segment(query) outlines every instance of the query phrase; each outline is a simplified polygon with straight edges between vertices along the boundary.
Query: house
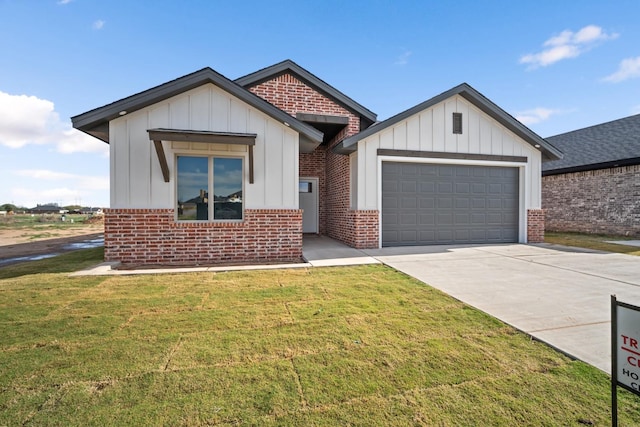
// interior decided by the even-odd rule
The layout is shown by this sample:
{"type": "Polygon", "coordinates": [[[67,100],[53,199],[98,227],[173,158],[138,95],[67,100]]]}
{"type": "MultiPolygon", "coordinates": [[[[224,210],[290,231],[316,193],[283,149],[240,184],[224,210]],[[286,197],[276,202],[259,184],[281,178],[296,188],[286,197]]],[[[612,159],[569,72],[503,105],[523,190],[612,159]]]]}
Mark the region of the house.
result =
{"type": "Polygon", "coordinates": [[[382,122],[377,122],[377,115],[289,59],[232,81],[209,67],[72,118],[73,126],[110,144],[111,208],[105,210],[105,259],[126,264],[198,264],[300,261],[303,232],[326,235],[357,248],[404,245],[541,241],[545,229],[540,197],[540,175],[543,160],[560,158],[560,152],[468,85],[463,84],[382,122]]]}
{"type": "Polygon", "coordinates": [[[29,212],[33,214],[62,214],[68,212],[64,208],[60,207],[57,203],[49,203],[45,204],[37,204],[37,206],[33,208],[29,209],[29,212]]]}
{"type": "Polygon", "coordinates": [[[546,138],[548,141],[561,150],[565,154],[564,158],[545,163],[543,167],[542,189],[547,230],[610,234],[632,236],[640,235],[640,114],[546,138]]]}

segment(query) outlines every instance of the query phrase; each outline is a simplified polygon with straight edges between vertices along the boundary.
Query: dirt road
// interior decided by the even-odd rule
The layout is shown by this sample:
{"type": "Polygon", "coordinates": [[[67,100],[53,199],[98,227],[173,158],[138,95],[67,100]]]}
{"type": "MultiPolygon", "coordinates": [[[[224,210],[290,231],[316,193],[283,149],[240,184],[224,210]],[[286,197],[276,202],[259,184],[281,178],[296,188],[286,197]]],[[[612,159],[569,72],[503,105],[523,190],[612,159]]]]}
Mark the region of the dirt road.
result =
{"type": "Polygon", "coordinates": [[[70,244],[101,238],[103,234],[103,224],[97,223],[62,229],[52,230],[43,234],[42,230],[18,229],[0,230],[0,260],[4,259],[35,255],[66,252],[77,248],[70,244]]]}

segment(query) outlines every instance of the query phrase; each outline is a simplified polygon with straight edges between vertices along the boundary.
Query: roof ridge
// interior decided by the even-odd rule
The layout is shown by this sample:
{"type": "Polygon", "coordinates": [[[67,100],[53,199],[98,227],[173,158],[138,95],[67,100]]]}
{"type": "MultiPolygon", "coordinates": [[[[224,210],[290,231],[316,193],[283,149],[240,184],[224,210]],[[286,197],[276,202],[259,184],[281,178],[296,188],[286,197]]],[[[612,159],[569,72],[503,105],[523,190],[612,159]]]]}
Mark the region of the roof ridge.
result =
{"type": "Polygon", "coordinates": [[[234,82],[245,88],[269,80],[275,76],[283,74],[288,70],[316,89],[334,99],[348,108],[372,122],[377,121],[377,114],[373,112],[344,93],[290,59],[287,59],[280,62],[235,79],[234,82]]]}

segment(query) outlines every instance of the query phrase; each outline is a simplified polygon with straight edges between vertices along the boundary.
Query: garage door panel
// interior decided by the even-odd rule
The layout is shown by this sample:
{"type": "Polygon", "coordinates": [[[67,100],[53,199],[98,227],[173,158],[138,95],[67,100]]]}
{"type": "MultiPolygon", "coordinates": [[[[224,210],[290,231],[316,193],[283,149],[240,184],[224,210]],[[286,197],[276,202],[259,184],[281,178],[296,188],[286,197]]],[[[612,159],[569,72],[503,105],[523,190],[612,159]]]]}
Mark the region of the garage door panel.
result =
{"type": "Polygon", "coordinates": [[[472,183],[472,193],[476,195],[478,195],[485,194],[487,190],[486,189],[486,185],[483,183],[472,183]]]}
{"type": "Polygon", "coordinates": [[[481,242],[486,241],[487,235],[486,230],[482,229],[474,229],[470,230],[470,241],[481,242]]]}
{"type": "Polygon", "coordinates": [[[434,226],[436,223],[435,219],[435,215],[431,213],[426,214],[421,212],[419,216],[419,223],[420,225],[429,226],[434,226]]]}
{"type": "Polygon", "coordinates": [[[453,199],[449,197],[441,197],[435,200],[437,200],[437,208],[441,210],[450,209],[452,209],[454,205],[453,203],[453,199]]]}
{"type": "Polygon", "coordinates": [[[407,193],[415,194],[416,192],[417,186],[417,182],[415,181],[408,181],[404,180],[407,177],[403,177],[403,179],[401,183],[400,190],[401,192],[406,194],[407,193]]]}
{"type": "Polygon", "coordinates": [[[471,224],[475,226],[479,226],[487,224],[486,223],[486,214],[484,213],[473,213],[471,216],[471,224]]]}
{"type": "Polygon", "coordinates": [[[417,236],[417,230],[404,230],[400,232],[401,239],[404,241],[411,242],[416,242],[418,241],[417,236]]]}
{"type": "Polygon", "coordinates": [[[435,198],[431,197],[420,197],[419,201],[420,199],[419,205],[420,209],[433,209],[436,205],[436,203],[435,198]]]}
{"type": "Polygon", "coordinates": [[[482,199],[478,198],[472,198],[471,201],[472,208],[476,210],[484,210],[486,206],[486,201],[483,197],[482,199]]]}
{"type": "MultiPolygon", "coordinates": [[[[394,213],[387,213],[387,215],[383,215],[382,220],[383,228],[386,226],[391,226],[395,225],[397,226],[399,224],[398,219],[398,214],[394,213]]],[[[391,230],[390,227],[389,230],[391,230]]]]}
{"type": "Polygon", "coordinates": [[[403,213],[400,217],[400,224],[403,226],[413,226],[417,225],[417,212],[414,211],[413,213],[403,213]]]}
{"type": "Polygon", "coordinates": [[[470,225],[470,215],[467,213],[456,213],[454,216],[454,224],[457,226],[465,226],[465,227],[470,225]]]}
{"type": "MultiPolygon", "coordinates": [[[[418,242],[433,241],[437,240],[436,239],[436,235],[435,230],[425,231],[426,230],[421,230],[418,234],[419,240],[418,238],[418,242]]],[[[420,243],[415,243],[418,244],[422,244],[420,243]]]]}
{"type": "Polygon", "coordinates": [[[467,209],[471,206],[471,202],[469,198],[456,198],[455,201],[455,209],[467,209]]]}
{"type": "Polygon", "coordinates": [[[438,213],[436,219],[437,217],[437,226],[449,226],[453,225],[453,222],[451,213],[438,213]]]}
{"type": "Polygon", "coordinates": [[[417,199],[414,197],[403,197],[401,200],[401,205],[402,209],[407,209],[416,210],[417,206],[417,199]]]}
{"type": "Polygon", "coordinates": [[[385,192],[393,193],[397,193],[399,188],[399,182],[395,180],[385,179],[382,183],[382,191],[385,192]]]}
{"type": "Polygon", "coordinates": [[[468,195],[470,192],[471,188],[471,184],[467,182],[459,182],[455,183],[455,190],[456,194],[461,195],[468,195]]]}
{"type": "Polygon", "coordinates": [[[451,182],[438,182],[437,187],[437,193],[440,194],[451,194],[453,191],[453,183],[451,182]]]}
{"type": "Polygon", "coordinates": [[[492,183],[494,184],[489,184],[488,189],[488,193],[491,194],[497,194],[501,195],[503,191],[503,187],[501,183],[492,183]]]}
{"type": "Polygon", "coordinates": [[[390,213],[392,209],[397,209],[399,205],[400,200],[396,197],[383,196],[382,202],[384,206],[388,207],[389,211],[390,213]]]}
{"type": "Polygon", "coordinates": [[[491,210],[502,210],[502,199],[498,198],[489,198],[487,199],[486,200],[486,209],[491,210]]]}
{"type": "Polygon", "coordinates": [[[383,246],[465,243],[491,243],[514,242],[518,241],[519,217],[519,173],[518,168],[457,165],[417,164],[394,162],[383,162],[382,233],[383,246]]]}

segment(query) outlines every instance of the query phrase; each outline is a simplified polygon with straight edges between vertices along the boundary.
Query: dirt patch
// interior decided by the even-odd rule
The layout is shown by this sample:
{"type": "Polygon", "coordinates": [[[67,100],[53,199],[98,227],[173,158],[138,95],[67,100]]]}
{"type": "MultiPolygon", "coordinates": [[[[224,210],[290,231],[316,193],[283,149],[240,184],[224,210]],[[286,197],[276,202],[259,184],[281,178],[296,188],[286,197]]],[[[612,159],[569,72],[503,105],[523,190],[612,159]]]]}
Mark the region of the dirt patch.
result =
{"type": "Polygon", "coordinates": [[[28,229],[0,229],[0,259],[12,258],[25,256],[67,252],[78,248],[69,245],[89,240],[97,239],[103,236],[104,228],[103,223],[96,223],[62,229],[55,229],[47,230],[40,229],[36,230],[28,229]]]}

